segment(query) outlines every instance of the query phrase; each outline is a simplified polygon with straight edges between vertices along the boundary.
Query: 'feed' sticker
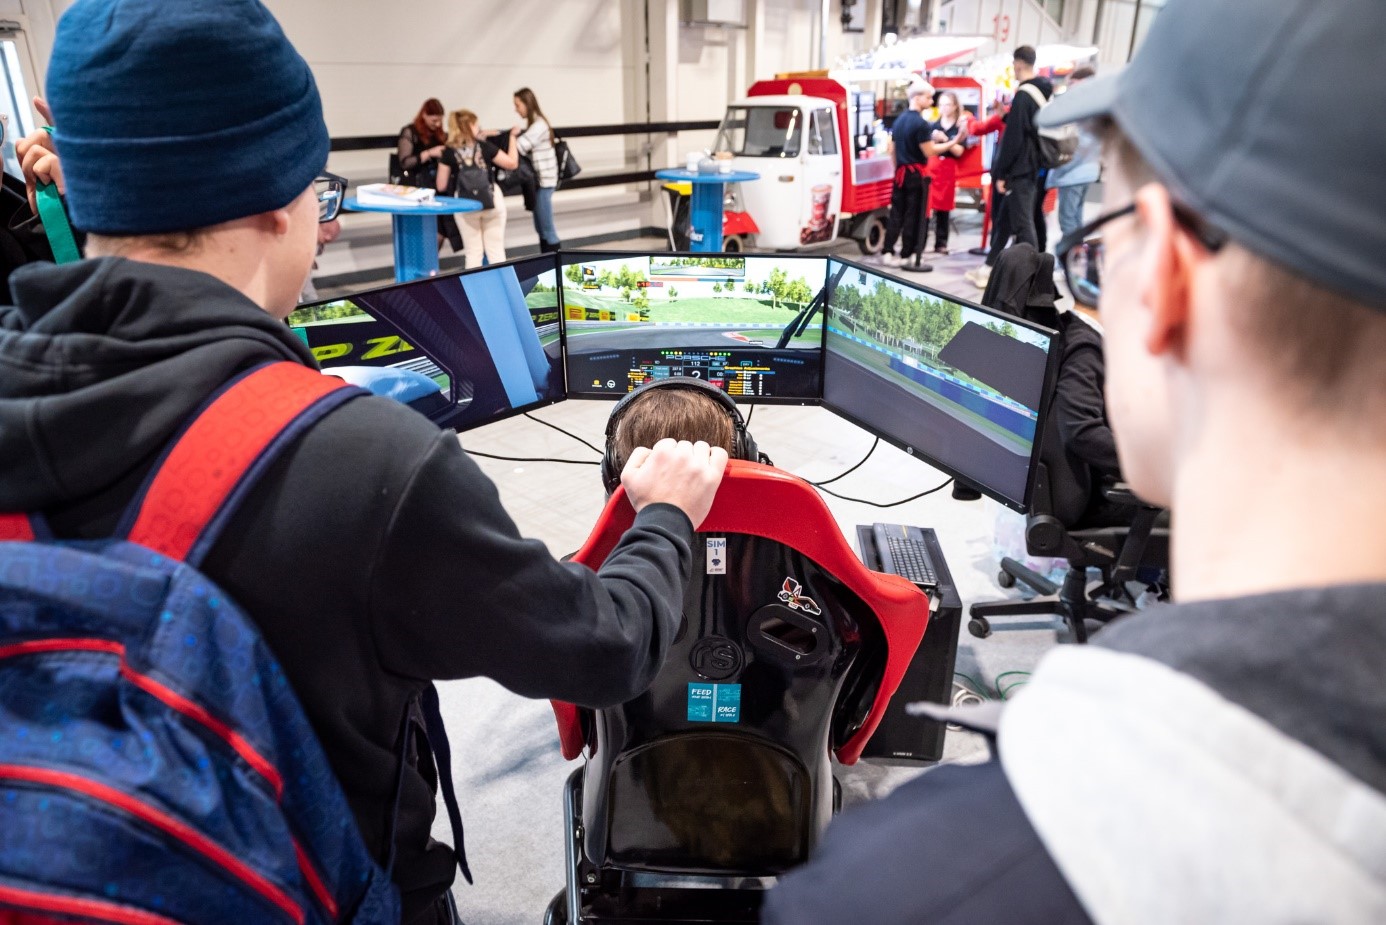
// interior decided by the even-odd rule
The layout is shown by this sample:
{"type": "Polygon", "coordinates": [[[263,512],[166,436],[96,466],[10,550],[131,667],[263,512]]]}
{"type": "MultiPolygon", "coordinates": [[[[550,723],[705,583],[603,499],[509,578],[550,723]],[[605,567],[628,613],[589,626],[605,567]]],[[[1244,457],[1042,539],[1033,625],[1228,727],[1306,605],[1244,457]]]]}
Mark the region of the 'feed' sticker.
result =
{"type": "Polygon", "coordinates": [[[689,722],[706,722],[739,723],[741,704],[741,684],[734,684],[689,683],[688,691],[687,718],[689,722]]]}
{"type": "Polygon", "coordinates": [[[706,542],[706,574],[712,575],[717,574],[726,574],[726,563],[727,541],[726,537],[707,537],[706,542]]]}

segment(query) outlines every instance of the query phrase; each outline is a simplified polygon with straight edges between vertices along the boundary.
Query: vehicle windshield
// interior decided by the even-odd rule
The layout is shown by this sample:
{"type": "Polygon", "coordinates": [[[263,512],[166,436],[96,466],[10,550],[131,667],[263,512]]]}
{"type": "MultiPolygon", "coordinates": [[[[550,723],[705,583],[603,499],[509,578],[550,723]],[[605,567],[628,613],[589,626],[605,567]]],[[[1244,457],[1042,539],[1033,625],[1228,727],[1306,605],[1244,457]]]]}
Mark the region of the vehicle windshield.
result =
{"type": "Polygon", "coordinates": [[[740,107],[729,107],[719,129],[715,151],[727,151],[738,156],[795,158],[800,154],[802,117],[800,109],[791,107],[758,106],[740,107]]]}

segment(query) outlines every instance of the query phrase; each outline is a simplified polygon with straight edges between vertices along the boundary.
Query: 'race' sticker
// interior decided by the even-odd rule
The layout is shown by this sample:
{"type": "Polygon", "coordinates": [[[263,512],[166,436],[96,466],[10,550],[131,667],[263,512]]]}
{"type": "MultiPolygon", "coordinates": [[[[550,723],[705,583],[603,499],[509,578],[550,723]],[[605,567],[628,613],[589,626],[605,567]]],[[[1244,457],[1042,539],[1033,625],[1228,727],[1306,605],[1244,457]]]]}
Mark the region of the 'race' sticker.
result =
{"type": "Polygon", "coordinates": [[[729,684],[690,683],[688,687],[687,718],[689,722],[739,723],[741,704],[741,684],[729,684]]]}

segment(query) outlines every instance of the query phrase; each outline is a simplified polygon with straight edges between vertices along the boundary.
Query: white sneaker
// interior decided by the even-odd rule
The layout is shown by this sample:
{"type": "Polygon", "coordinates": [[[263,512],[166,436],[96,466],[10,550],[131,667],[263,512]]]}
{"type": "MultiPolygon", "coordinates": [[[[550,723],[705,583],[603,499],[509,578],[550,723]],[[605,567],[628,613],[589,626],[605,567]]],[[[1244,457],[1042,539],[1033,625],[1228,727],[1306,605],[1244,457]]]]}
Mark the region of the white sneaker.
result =
{"type": "Polygon", "coordinates": [[[985,264],[964,274],[965,278],[974,284],[978,289],[984,289],[987,287],[992,270],[993,269],[985,264]]]}
{"type": "Polygon", "coordinates": [[[879,263],[881,266],[894,268],[901,266],[901,258],[892,252],[883,252],[879,257],[879,263]]]}

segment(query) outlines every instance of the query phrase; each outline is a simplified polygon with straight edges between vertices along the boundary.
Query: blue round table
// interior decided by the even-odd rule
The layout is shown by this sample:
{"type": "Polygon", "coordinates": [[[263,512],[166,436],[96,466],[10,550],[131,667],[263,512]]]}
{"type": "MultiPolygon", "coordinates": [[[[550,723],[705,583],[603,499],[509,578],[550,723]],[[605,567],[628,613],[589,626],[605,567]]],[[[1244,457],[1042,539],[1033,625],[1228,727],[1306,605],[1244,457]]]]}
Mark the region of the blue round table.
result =
{"type": "Polygon", "coordinates": [[[661,180],[691,183],[693,192],[690,216],[690,249],[695,252],[721,252],[723,241],[722,229],[723,221],[724,185],[728,183],[748,182],[759,179],[760,174],[747,171],[735,171],[727,173],[702,173],[679,168],[657,170],[655,176],[661,180]]]}
{"type": "Polygon", "coordinates": [[[438,196],[430,202],[414,205],[383,206],[362,204],[354,197],[345,198],[343,205],[349,211],[386,213],[392,215],[395,277],[398,283],[438,274],[439,269],[436,216],[480,211],[482,207],[478,201],[454,197],[438,196]]]}

